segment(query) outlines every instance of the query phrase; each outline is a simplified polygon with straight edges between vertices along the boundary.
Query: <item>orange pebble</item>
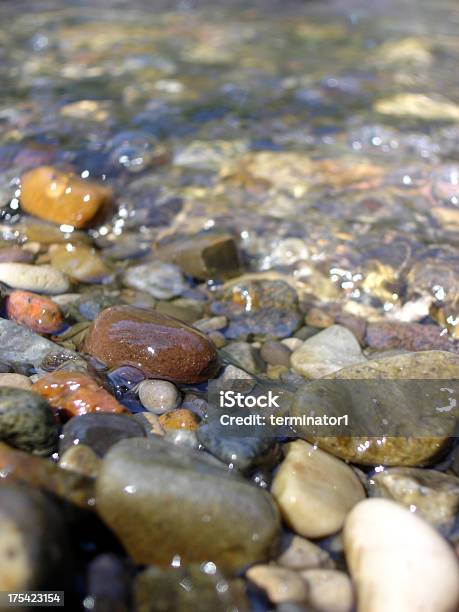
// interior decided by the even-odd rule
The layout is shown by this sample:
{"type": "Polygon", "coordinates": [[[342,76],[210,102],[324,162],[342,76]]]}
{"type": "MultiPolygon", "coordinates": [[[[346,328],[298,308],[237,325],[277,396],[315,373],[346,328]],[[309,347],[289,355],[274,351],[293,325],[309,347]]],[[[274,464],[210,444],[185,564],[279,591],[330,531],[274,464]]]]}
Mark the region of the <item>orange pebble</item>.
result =
{"type": "Polygon", "coordinates": [[[43,396],[59,415],[69,418],[78,415],[97,412],[123,413],[127,411],[113,396],[100,386],[88,375],[76,372],[66,371],[55,371],[46,375],[33,384],[32,390],[43,396]]]}
{"type": "Polygon", "coordinates": [[[184,408],[178,408],[162,414],[159,418],[160,425],[167,431],[169,430],[184,429],[192,431],[196,430],[198,426],[198,417],[191,411],[184,408]]]}
{"type": "Polygon", "coordinates": [[[63,324],[60,309],[52,300],[27,291],[16,290],[11,293],[7,299],[6,304],[6,311],[8,318],[38,333],[49,334],[58,332],[63,324]]]}

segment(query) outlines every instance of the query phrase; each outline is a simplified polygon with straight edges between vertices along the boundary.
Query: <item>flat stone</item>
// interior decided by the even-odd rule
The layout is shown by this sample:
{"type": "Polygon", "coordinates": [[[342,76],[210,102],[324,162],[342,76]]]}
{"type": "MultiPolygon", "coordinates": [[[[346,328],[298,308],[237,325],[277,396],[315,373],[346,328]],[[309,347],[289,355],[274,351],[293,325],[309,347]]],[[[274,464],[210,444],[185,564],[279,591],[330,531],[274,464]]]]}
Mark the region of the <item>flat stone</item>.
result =
{"type": "Polygon", "coordinates": [[[434,610],[438,612],[451,612],[457,609],[459,602],[459,576],[457,559],[452,549],[437,531],[426,522],[397,503],[388,499],[366,499],[354,507],[347,517],[343,533],[347,565],[357,592],[357,611],[362,612],[387,612],[391,610],[434,610]]]}
{"type": "Polygon", "coordinates": [[[309,589],[308,598],[308,603],[318,611],[331,612],[351,612],[354,608],[354,596],[352,583],[348,575],[343,572],[331,569],[310,569],[299,573],[308,585],[309,589]]]}
{"type": "Polygon", "coordinates": [[[436,325],[425,325],[417,323],[408,323],[393,321],[368,322],[365,338],[365,342],[369,348],[381,351],[400,349],[411,351],[440,350],[458,352],[457,343],[451,340],[448,336],[443,333],[443,328],[436,325]]]}
{"type": "Polygon", "coordinates": [[[0,373],[0,387],[10,387],[20,389],[30,390],[32,384],[30,379],[26,376],[20,374],[10,373],[0,373]]]}
{"type": "Polygon", "coordinates": [[[113,530],[136,563],[169,566],[174,558],[180,558],[182,566],[195,562],[211,561],[219,567],[232,571],[239,570],[249,564],[267,559],[276,543],[279,526],[278,512],[271,498],[267,493],[216,465],[200,452],[171,445],[158,437],[145,440],[124,440],[113,447],[105,457],[97,481],[97,510],[103,520],[113,530]]]}
{"type": "Polygon", "coordinates": [[[39,293],[52,294],[66,293],[70,287],[68,277],[58,270],[49,265],[34,265],[22,263],[0,263],[0,281],[15,289],[27,290],[39,293]]]}
{"type": "Polygon", "coordinates": [[[35,255],[31,252],[26,250],[19,247],[11,246],[13,247],[0,248],[0,263],[9,263],[13,262],[20,263],[31,263],[35,260],[35,255]]]}
{"type": "Polygon", "coordinates": [[[270,601],[275,604],[286,602],[305,602],[308,596],[308,585],[297,572],[284,568],[273,565],[255,565],[248,570],[246,574],[247,579],[265,591],[270,601]]]}
{"type": "Polygon", "coordinates": [[[267,364],[275,366],[285,366],[288,368],[290,365],[291,350],[284,343],[273,341],[268,341],[263,344],[260,353],[261,357],[267,364]]]}
{"type": "Polygon", "coordinates": [[[255,349],[247,342],[230,342],[225,347],[224,353],[225,357],[229,355],[231,359],[235,361],[233,365],[239,366],[243,369],[253,373],[259,373],[263,368],[263,363],[255,349]]]}
{"type": "Polygon", "coordinates": [[[330,535],[341,529],[347,514],[352,507],[365,497],[365,492],[358,478],[349,466],[332,456],[301,440],[287,444],[286,455],[275,476],[271,491],[279,506],[284,520],[294,532],[302,536],[316,538],[330,535]]]}
{"type": "Polygon", "coordinates": [[[92,477],[96,477],[100,467],[100,459],[90,447],[80,443],[78,445],[69,447],[61,457],[59,461],[59,467],[87,476],[92,477]]]}
{"type": "Polygon", "coordinates": [[[335,565],[328,552],[314,543],[300,536],[294,535],[282,551],[276,562],[280,565],[287,568],[295,570],[303,570],[319,568],[324,568],[333,569],[335,565]]]}
{"type": "Polygon", "coordinates": [[[170,299],[184,293],[189,287],[183,276],[180,268],[174,265],[161,262],[153,261],[127,268],[123,276],[123,282],[124,286],[142,291],[145,291],[157,299],[170,299]]]}
{"type": "Polygon", "coordinates": [[[87,283],[100,283],[106,280],[110,275],[110,270],[107,265],[100,256],[95,249],[90,248],[85,245],[54,245],[50,251],[51,263],[53,267],[77,281],[87,283]]]}
{"type": "Polygon", "coordinates": [[[160,378],[180,383],[196,383],[206,381],[214,376],[218,368],[218,359],[215,347],[203,334],[184,323],[156,312],[129,306],[114,306],[100,313],[88,331],[84,343],[83,350],[111,368],[123,365],[131,365],[141,370],[149,378],[160,378]]]}

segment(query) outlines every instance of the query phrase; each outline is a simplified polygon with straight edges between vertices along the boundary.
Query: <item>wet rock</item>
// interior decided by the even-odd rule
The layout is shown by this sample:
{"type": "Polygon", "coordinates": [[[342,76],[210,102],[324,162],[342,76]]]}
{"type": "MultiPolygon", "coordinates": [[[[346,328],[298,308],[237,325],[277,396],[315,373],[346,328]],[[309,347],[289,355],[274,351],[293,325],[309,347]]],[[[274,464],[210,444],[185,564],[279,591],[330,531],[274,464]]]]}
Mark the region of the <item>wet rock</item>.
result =
{"type": "Polygon", "coordinates": [[[78,442],[78,445],[69,447],[62,455],[59,462],[60,467],[86,476],[93,477],[97,476],[100,466],[100,459],[90,447],[78,442]]]}
{"type": "Polygon", "coordinates": [[[308,596],[308,585],[297,572],[284,568],[273,565],[256,565],[247,571],[246,576],[249,580],[257,586],[265,591],[270,601],[275,604],[285,602],[305,602],[308,596]]]}
{"type": "Polygon", "coordinates": [[[87,590],[89,601],[93,602],[91,609],[95,612],[127,612],[132,609],[132,579],[133,569],[129,563],[124,559],[112,553],[105,553],[99,555],[89,563],[87,574],[87,590]]]}
{"type": "Polygon", "coordinates": [[[268,341],[264,343],[261,349],[260,354],[263,360],[267,363],[274,366],[279,365],[289,367],[290,363],[291,350],[285,344],[278,342],[272,341],[268,341]]]}
{"type": "Polygon", "coordinates": [[[8,318],[19,324],[24,325],[33,331],[38,333],[49,334],[57,333],[63,326],[62,316],[59,307],[51,300],[26,291],[15,290],[9,295],[6,301],[6,311],[8,318]]]}
{"type": "Polygon", "coordinates": [[[146,440],[125,440],[113,447],[105,458],[97,482],[97,506],[100,516],[117,535],[133,559],[135,563],[167,565],[178,555],[183,566],[195,562],[211,561],[219,567],[234,570],[267,558],[275,544],[279,525],[278,513],[269,495],[247,482],[217,466],[201,453],[174,446],[158,438],[146,440]],[[237,521],[237,529],[233,528],[237,521]]]}
{"type": "Polygon", "coordinates": [[[197,416],[191,411],[185,408],[178,408],[164,413],[159,418],[159,424],[165,431],[174,430],[182,430],[196,431],[199,423],[197,416]]]}
{"type": "Polygon", "coordinates": [[[351,612],[354,608],[354,595],[351,581],[346,573],[330,569],[311,569],[301,572],[301,576],[308,585],[309,589],[308,598],[308,603],[314,607],[318,612],[351,612]]]}
{"type": "Polygon", "coordinates": [[[379,321],[372,323],[368,323],[365,338],[365,342],[370,348],[381,351],[400,349],[411,351],[440,350],[458,352],[456,343],[451,341],[449,337],[443,333],[443,329],[439,326],[433,325],[425,325],[417,323],[406,323],[394,321],[379,321]]]}
{"type": "Polygon", "coordinates": [[[188,300],[184,298],[179,298],[173,301],[158,302],[155,308],[159,313],[178,319],[186,323],[193,324],[202,316],[203,308],[202,304],[193,300],[188,300]]]}
{"type": "Polygon", "coordinates": [[[170,244],[160,247],[155,253],[155,257],[178,265],[184,273],[199,280],[224,280],[237,276],[241,273],[241,264],[237,246],[233,237],[227,234],[208,233],[198,236],[177,240],[170,244]]]}
{"type": "Polygon", "coordinates": [[[369,481],[368,491],[371,496],[388,498],[400,503],[409,509],[412,513],[416,513],[432,525],[447,531],[452,527],[459,505],[459,478],[433,470],[413,468],[390,468],[383,471],[373,474],[369,481]]]}
{"type": "Polygon", "coordinates": [[[14,247],[10,247],[0,248],[0,263],[24,263],[29,264],[33,262],[36,256],[31,252],[22,248],[12,246],[14,247]]]}
{"type": "Polygon", "coordinates": [[[307,537],[323,537],[334,533],[341,529],[346,515],[352,507],[366,496],[359,480],[351,468],[334,457],[303,441],[298,440],[287,445],[286,456],[275,476],[272,487],[272,493],[279,506],[284,520],[295,533],[307,537]]]}
{"type": "Polygon", "coordinates": [[[107,265],[98,254],[96,250],[79,244],[68,244],[66,245],[55,245],[50,250],[50,257],[52,266],[74,280],[86,283],[99,283],[105,281],[110,275],[110,271],[107,265]]]}
{"type": "Polygon", "coordinates": [[[434,610],[438,612],[453,612],[459,603],[459,577],[457,561],[447,542],[428,524],[395,502],[381,499],[369,499],[358,504],[348,515],[344,528],[344,539],[346,559],[357,593],[357,612],[385,612],[391,610],[434,610]]]}
{"type": "Polygon", "coordinates": [[[276,562],[280,565],[287,568],[295,570],[304,570],[318,568],[333,569],[335,565],[328,552],[312,542],[295,534],[282,550],[281,555],[277,558],[276,562]]]}
{"type": "Polygon", "coordinates": [[[180,268],[174,265],[160,262],[149,262],[147,263],[130,267],[126,270],[123,276],[123,284],[127,287],[138,290],[145,291],[157,299],[169,299],[182,294],[187,290],[188,286],[181,272],[180,268]]]}
{"type": "Polygon", "coordinates": [[[248,336],[254,336],[258,339],[272,339],[289,337],[300,325],[301,316],[298,311],[298,300],[296,292],[292,287],[282,280],[239,280],[232,283],[215,296],[215,300],[212,304],[211,309],[214,314],[226,316],[229,320],[229,325],[225,332],[226,337],[230,339],[244,339],[248,336]]]}
{"type": "Polygon", "coordinates": [[[138,368],[151,378],[161,378],[180,383],[193,383],[205,381],[214,376],[218,368],[218,361],[216,349],[206,337],[196,330],[181,322],[156,312],[127,306],[115,306],[104,311],[97,317],[89,330],[84,342],[84,350],[109,367],[117,367],[123,365],[131,365],[138,368]]]}
{"type": "Polygon", "coordinates": [[[222,330],[226,327],[228,322],[226,317],[222,316],[217,316],[215,317],[205,318],[194,322],[194,326],[202,332],[208,334],[211,332],[222,330]]]}
{"type": "MultiPolygon", "coordinates": [[[[148,437],[160,435],[161,436],[166,435],[162,427],[159,422],[159,418],[157,415],[150,412],[140,412],[132,415],[132,419],[141,425],[145,435],[148,437]]],[[[170,434],[174,434],[178,432],[186,432],[186,430],[170,430],[170,434]]]]}
{"type": "Polygon", "coordinates": [[[70,449],[80,444],[86,445],[100,457],[104,456],[109,449],[120,440],[133,437],[145,437],[145,432],[142,426],[131,416],[119,414],[99,413],[93,413],[72,417],[64,426],[60,437],[59,448],[59,452],[61,455],[70,449]]]}
{"type": "Polygon", "coordinates": [[[291,358],[291,364],[295,371],[308,378],[319,378],[340,370],[345,367],[365,362],[366,360],[354,335],[347,329],[338,325],[334,325],[304,341],[303,345],[293,352],[291,358]]]}
{"type": "Polygon", "coordinates": [[[292,337],[290,338],[282,339],[281,344],[285,345],[288,349],[289,349],[290,353],[297,349],[301,346],[303,342],[300,338],[292,337]]]}
{"type": "Polygon", "coordinates": [[[64,293],[69,290],[70,285],[67,276],[49,265],[33,265],[21,263],[0,263],[0,281],[15,289],[27,290],[39,293],[52,294],[64,293]]]}
{"type": "Polygon", "coordinates": [[[93,181],[80,179],[76,174],[62,172],[50,166],[43,166],[27,172],[22,178],[21,187],[21,206],[27,213],[59,225],[68,225],[78,229],[87,225],[105,203],[111,199],[111,193],[109,189],[93,181]]]}
{"type": "Polygon", "coordinates": [[[145,380],[140,383],[138,390],[139,399],[144,407],[148,410],[158,415],[176,408],[180,400],[180,395],[175,385],[167,381],[159,380],[145,380]]]}
{"type": "Polygon", "coordinates": [[[164,440],[175,445],[184,447],[192,449],[197,449],[199,446],[199,442],[196,433],[193,431],[185,429],[169,429],[164,436],[164,440]]]}
{"type": "Polygon", "coordinates": [[[419,93],[411,93],[399,93],[389,98],[385,98],[377,101],[374,106],[375,111],[382,114],[399,117],[413,117],[427,121],[459,121],[459,106],[440,96],[435,98],[419,93]]]}
{"type": "Polygon", "coordinates": [[[188,612],[193,609],[202,612],[219,612],[224,610],[245,611],[251,607],[246,599],[244,586],[241,580],[227,580],[211,562],[200,566],[191,565],[184,569],[162,569],[154,567],[149,567],[138,576],[135,583],[135,599],[137,612],[167,612],[171,610],[175,612],[188,612]]]}
{"type": "MultiPolygon", "coordinates": [[[[399,437],[387,436],[365,437],[354,435],[354,437],[330,437],[311,438],[310,428],[297,427],[298,434],[315,440],[320,447],[341,458],[358,464],[398,466],[418,466],[429,462],[447,443],[448,433],[453,434],[454,422],[441,421],[446,429],[441,435],[433,437],[431,428],[424,431],[419,416],[428,414],[431,409],[431,400],[426,395],[426,389],[422,392],[414,385],[405,384],[400,388],[392,384],[388,386],[379,384],[375,386],[362,385],[357,407],[355,396],[352,400],[346,395],[338,394],[327,407],[340,415],[350,410],[354,423],[355,431],[373,431],[374,419],[374,401],[377,393],[379,410],[394,425],[399,425],[399,437]],[[418,432],[415,437],[412,432],[418,432]]],[[[437,351],[425,351],[372,360],[367,363],[348,367],[331,375],[330,378],[346,380],[411,380],[415,381],[440,380],[457,380],[459,376],[459,357],[449,352],[437,351]]],[[[304,414],[304,407],[311,401],[320,401],[319,381],[317,381],[317,396],[315,382],[298,391],[292,410],[292,414],[304,414]]]]}
{"type": "Polygon", "coordinates": [[[40,378],[32,387],[33,391],[44,397],[55,410],[57,414],[61,415],[65,418],[95,412],[102,412],[121,413],[127,410],[109,393],[101,387],[88,375],[84,373],[62,370],[56,370],[40,378]]]}
{"type": "Polygon", "coordinates": [[[333,325],[334,321],[334,317],[325,311],[319,308],[311,308],[306,315],[305,320],[306,325],[320,329],[325,329],[333,325]]]}
{"type": "Polygon", "coordinates": [[[231,342],[226,345],[224,353],[225,355],[229,355],[231,359],[235,361],[234,365],[239,366],[243,369],[253,373],[259,373],[263,368],[263,364],[258,354],[250,344],[246,342],[231,342]]]}
{"type": "Polygon", "coordinates": [[[40,455],[48,455],[54,451],[57,445],[58,429],[51,408],[40,396],[33,392],[11,387],[0,387],[0,439],[14,447],[40,455]]]}
{"type": "Polygon", "coordinates": [[[46,496],[23,485],[8,483],[1,483],[0,491],[0,590],[14,592],[61,587],[68,583],[68,573],[72,568],[71,551],[65,525],[57,508],[46,496]]]}
{"type": "Polygon", "coordinates": [[[20,389],[30,390],[32,383],[28,377],[20,374],[10,373],[0,373],[0,387],[10,387],[20,389]]]}

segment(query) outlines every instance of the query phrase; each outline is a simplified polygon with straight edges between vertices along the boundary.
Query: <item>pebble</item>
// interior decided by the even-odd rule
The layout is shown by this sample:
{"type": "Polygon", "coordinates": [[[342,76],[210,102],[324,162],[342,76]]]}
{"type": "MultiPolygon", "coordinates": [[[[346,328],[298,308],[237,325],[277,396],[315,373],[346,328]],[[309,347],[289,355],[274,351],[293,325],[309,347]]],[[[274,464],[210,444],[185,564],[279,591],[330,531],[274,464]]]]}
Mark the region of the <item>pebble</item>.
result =
{"type": "Polygon", "coordinates": [[[225,316],[215,316],[217,317],[204,318],[194,322],[193,326],[198,329],[202,332],[207,334],[211,332],[223,330],[227,325],[228,321],[225,316]]]}
{"type": "Polygon", "coordinates": [[[421,93],[407,92],[393,95],[392,97],[377,100],[374,105],[374,110],[380,114],[401,117],[413,117],[428,121],[459,121],[459,105],[457,105],[447,99],[440,96],[433,98],[421,93]]]}
{"type": "Polygon", "coordinates": [[[143,406],[148,410],[159,415],[176,408],[180,401],[180,395],[175,385],[167,381],[161,380],[143,380],[138,387],[138,392],[139,398],[143,406]]]}
{"type": "Polygon", "coordinates": [[[64,418],[95,412],[123,413],[127,410],[109,393],[104,389],[92,378],[88,375],[83,373],[62,370],[48,373],[33,384],[32,389],[46,399],[58,414],[64,418]]]}
{"type": "Polygon", "coordinates": [[[64,452],[59,461],[59,466],[64,469],[70,470],[86,476],[93,477],[97,476],[100,466],[100,459],[90,447],[80,443],[78,445],[70,447],[64,452]]]}
{"type": "Polygon", "coordinates": [[[305,318],[305,324],[312,327],[322,329],[326,329],[334,324],[334,317],[325,311],[319,308],[311,308],[308,312],[305,318]]]}
{"type": "Polygon", "coordinates": [[[338,325],[333,325],[304,341],[301,347],[294,351],[291,356],[292,368],[306,378],[321,378],[348,366],[365,362],[366,360],[354,335],[345,327],[338,325]]]}
{"type": "Polygon", "coordinates": [[[21,183],[21,191],[20,202],[24,211],[41,219],[60,225],[67,225],[76,228],[85,227],[93,218],[102,206],[111,199],[111,193],[108,188],[93,181],[80,179],[76,174],[62,172],[50,166],[43,166],[34,169],[23,175],[21,183]]]}
{"type": "Polygon", "coordinates": [[[214,376],[219,368],[216,348],[204,335],[186,324],[156,312],[128,306],[114,306],[101,312],[90,327],[85,339],[83,350],[111,368],[127,365],[131,365],[143,371],[148,378],[162,378],[179,383],[197,383],[206,381],[214,376]]]}
{"type": "Polygon", "coordinates": [[[182,430],[180,429],[188,430],[193,432],[197,430],[199,421],[196,415],[192,411],[185,408],[177,408],[177,409],[166,412],[159,416],[159,424],[166,432],[170,430],[182,430]]]}
{"type": "Polygon", "coordinates": [[[164,436],[164,440],[178,446],[183,446],[188,448],[195,449],[199,447],[199,442],[196,433],[193,431],[185,429],[176,429],[174,430],[168,430],[164,436]]]}
{"type": "Polygon", "coordinates": [[[458,563],[453,551],[437,531],[420,518],[397,503],[389,500],[372,498],[360,503],[348,514],[344,528],[344,540],[346,559],[357,594],[357,612],[392,612],[396,610],[422,610],[440,612],[455,612],[459,603],[459,580],[458,563]]]}
{"type": "Polygon", "coordinates": [[[224,354],[229,356],[231,361],[235,362],[233,365],[237,366],[252,373],[259,373],[263,368],[263,364],[256,350],[247,342],[230,342],[225,347],[224,354]]]}
{"type": "Polygon", "coordinates": [[[13,288],[48,294],[55,294],[64,293],[68,291],[70,287],[69,279],[66,275],[49,265],[34,265],[22,263],[0,263],[0,281],[13,288]]]}
{"type": "Polygon", "coordinates": [[[272,565],[255,565],[246,572],[247,579],[266,592],[267,596],[272,603],[276,604],[284,602],[303,602],[307,600],[308,596],[308,585],[297,572],[285,568],[272,565]]]}
{"type": "Polygon", "coordinates": [[[299,348],[303,343],[303,342],[300,338],[294,337],[290,337],[292,338],[286,338],[280,341],[284,345],[292,352],[299,348]]]}
{"type": "Polygon", "coordinates": [[[354,608],[354,596],[352,583],[347,574],[343,572],[331,569],[308,569],[300,574],[309,586],[308,603],[314,607],[318,612],[351,612],[354,608]]]}
{"type": "Polygon", "coordinates": [[[365,340],[366,345],[371,348],[380,351],[399,349],[410,351],[441,350],[458,352],[456,344],[452,342],[448,336],[443,333],[443,328],[436,325],[427,325],[416,323],[408,323],[393,321],[380,321],[368,323],[366,331],[365,340]]]}
{"type": "MultiPolygon", "coordinates": [[[[16,448],[40,455],[49,455],[56,449],[58,432],[57,426],[50,406],[38,395],[29,390],[17,388],[0,386],[0,439],[16,448]]],[[[10,373],[5,376],[15,376],[10,373]]]]}
{"type": "Polygon", "coordinates": [[[261,349],[260,354],[263,360],[268,364],[272,365],[277,366],[277,365],[289,367],[290,363],[291,350],[284,344],[280,342],[272,341],[268,341],[263,344],[261,349]]]}
{"type": "Polygon", "coordinates": [[[227,345],[227,341],[225,337],[222,333],[218,331],[216,331],[208,333],[209,340],[215,345],[217,349],[225,347],[227,345]]]}
{"type": "Polygon", "coordinates": [[[0,248],[0,263],[24,263],[29,264],[33,262],[36,256],[31,252],[22,248],[13,246],[13,247],[0,248]]]}
{"type": "Polygon", "coordinates": [[[123,282],[124,286],[146,292],[155,298],[165,300],[181,295],[190,287],[185,280],[181,271],[176,265],[160,262],[150,262],[127,268],[123,276],[123,282]]]}
{"type": "Polygon", "coordinates": [[[110,271],[107,265],[99,255],[96,250],[79,244],[68,244],[64,245],[53,245],[50,249],[50,256],[52,267],[67,275],[73,280],[86,283],[100,283],[106,281],[110,275],[110,271]]]}
{"type": "Polygon", "coordinates": [[[59,452],[61,455],[65,453],[70,449],[82,444],[90,448],[97,456],[102,457],[115,444],[121,440],[134,437],[145,437],[145,432],[141,424],[136,421],[134,417],[122,414],[104,413],[91,413],[73,417],[63,427],[59,443],[59,452]]]}
{"type": "Polygon", "coordinates": [[[174,558],[180,558],[182,567],[194,562],[211,561],[224,571],[237,571],[255,562],[262,562],[270,557],[278,539],[279,515],[270,495],[259,488],[220,467],[200,452],[172,445],[158,437],[145,440],[124,440],[115,445],[104,458],[96,483],[97,511],[103,520],[117,536],[136,564],[152,564],[168,567],[174,558]]]}
{"type": "Polygon", "coordinates": [[[328,552],[312,542],[300,536],[294,535],[276,560],[276,563],[284,567],[294,570],[303,570],[319,568],[333,569],[335,564],[328,552]]]}
{"type": "Polygon", "coordinates": [[[372,475],[369,481],[368,491],[371,496],[388,498],[398,502],[405,506],[412,512],[417,514],[432,525],[447,530],[453,526],[459,505],[459,478],[434,470],[414,468],[389,468],[372,475]]]}
{"type": "Polygon", "coordinates": [[[32,383],[28,377],[20,374],[10,373],[0,373],[0,387],[8,387],[20,389],[30,390],[32,383]]]}
{"type": "Polygon", "coordinates": [[[349,466],[332,456],[301,440],[286,444],[286,456],[275,476],[271,491],[279,506],[283,519],[294,532],[305,537],[317,538],[331,535],[341,529],[346,515],[352,507],[365,497],[364,490],[358,478],[349,466]]]}
{"type": "Polygon", "coordinates": [[[8,318],[19,324],[24,325],[33,331],[38,333],[49,334],[57,333],[63,326],[63,321],[59,307],[52,300],[27,291],[14,290],[8,297],[6,301],[6,313],[8,318]]]}
{"type": "MultiPolygon", "coordinates": [[[[142,426],[144,433],[147,437],[155,436],[159,435],[164,437],[165,433],[159,422],[159,418],[157,415],[150,412],[142,412],[131,415],[133,420],[134,420],[142,426]]],[[[177,431],[182,431],[180,430],[174,430],[177,431]]]]}
{"type": "Polygon", "coordinates": [[[87,589],[87,597],[84,601],[87,603],[92,601],[96,602],[93,608],[94,612],[101,612],[110,610],[114,612],[124,612],[130,609],[132,597],[132,581],[133,569],[129,561],[124,557],[109,552],[100,554],[91,560],[88,566],[86,577],[87,589]]]}

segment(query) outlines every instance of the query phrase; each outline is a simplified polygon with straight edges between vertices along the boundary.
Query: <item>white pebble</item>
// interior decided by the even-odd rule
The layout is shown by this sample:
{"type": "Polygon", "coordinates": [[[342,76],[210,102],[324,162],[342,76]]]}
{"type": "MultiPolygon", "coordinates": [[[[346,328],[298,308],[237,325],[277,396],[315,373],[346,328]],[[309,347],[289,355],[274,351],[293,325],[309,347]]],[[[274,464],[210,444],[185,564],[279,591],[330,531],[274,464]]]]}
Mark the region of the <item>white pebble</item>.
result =
{"type": "Polygon", "coordinates": [[[178,391],[174,384],[170,382],[162,380],[145,380],[140,383],[138,390],[139,399],[144,407],[148,410],[156,414],[162,414],[177,407],[180,396],[178,391]]]}
{"type": "Polygon", "coordinates": [[[27,376],[19,374],[13,373],[0,373],[0,387],[11,387],[21,389],[29,389],[32,385],[31,381],[27,376]]]}
{"type": "Polygon", "coordinates": [[[294,337],[290,337],[292,338],[288,338],[281,340],[281,343],[288,347],[292,352],[296,350],[300,347],[302,346],[303,342],[301,339],[294,337]]]}
{"type": "Polygon", "coordinates": [[[68,277],[58,270],[49,265],[35,265],[20,263],[0,263],[0,281],[16,289],[33,291],[41,293],[54,294],[64,293],[68,291],[70,285],[68,277]]]}

